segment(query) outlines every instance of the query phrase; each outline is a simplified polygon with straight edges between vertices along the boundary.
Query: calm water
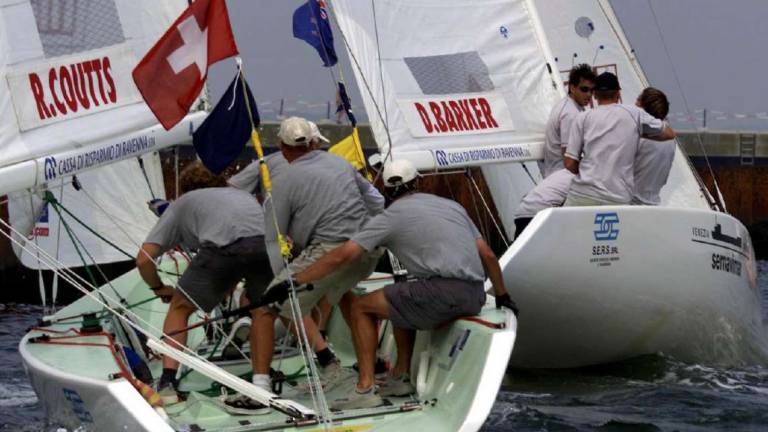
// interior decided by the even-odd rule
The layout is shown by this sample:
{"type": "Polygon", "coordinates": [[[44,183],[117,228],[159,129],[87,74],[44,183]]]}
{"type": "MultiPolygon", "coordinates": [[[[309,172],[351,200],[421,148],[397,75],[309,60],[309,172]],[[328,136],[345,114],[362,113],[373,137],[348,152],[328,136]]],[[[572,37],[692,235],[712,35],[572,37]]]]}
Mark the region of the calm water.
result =
{"type": "MultiPolygon", "coordinates": [[[[483,430],[489,431],[712,431],[717,430],[768,431],[768,368],[752,367],[733,369],[719,369],[682,363],[659,356],[647,356],[618,364],[578,370],[515,372],[512,384],[499,394],[496,404],[483,430]]],[[[44,415],[24,373],[17,351],[17,344],[27,327],[35,323],[40,314],[39,307],[0,305],[0,431],[57,431],[57,427],[46,425],[44,415]]],[[[760,284],[764,297],[768,299],[768,262],[759,262],[760,284]]]]}

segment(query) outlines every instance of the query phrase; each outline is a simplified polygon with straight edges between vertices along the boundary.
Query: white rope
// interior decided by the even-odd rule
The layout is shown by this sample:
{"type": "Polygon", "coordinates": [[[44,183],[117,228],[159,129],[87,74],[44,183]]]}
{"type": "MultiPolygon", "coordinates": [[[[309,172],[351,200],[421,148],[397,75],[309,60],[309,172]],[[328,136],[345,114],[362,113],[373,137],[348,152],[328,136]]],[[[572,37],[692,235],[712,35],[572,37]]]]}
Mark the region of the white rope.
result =
{"type": "MultiPolygon", "coordinates": [[[[99,292],[98,296],[92,291],[97,291],[98,289],[74,272],[64,266],[44,250],[40,247],[41,259],[48,268],[57,273],[59,273],[64,280],[118,317],[123,318],[128,314],[144,325],[146,329],[139,326],[130,320],[126,319],[127,324],[148,337],[152,339],[159,339],[155,336],[147,331],[148,328],[165,338],[169,338],[169,336],[136,313],[130,310],[126,310],[125,314],[120,312],[111,306],[110,303],[117,305],[121,303],[105,293],[99,292]]],[[[28,246],[22,243],[13,237],[11,233],[20,233],[0,218],[0,223],[10,230],[10,234],[0,230],[5,237],[29,253],[34,253],[28,246]]],[[[193,350],[187,347],[181,346],[182,350],[187,352],[192,355],[202,358],[193,350]]]]}
{"type": "MultiPolygon", "coordinates": [[[[230,339],[221,326],[213,324],[213,327],[215,332],[238,352],[243,359],[249,360],[249,356],[231,339],[230,339]]],[[[115,223],[114,225],[121,231],[130,242],[136,246],[140,253],[141,253],[150,260],[155,261],[141,246],[141,244],[132,238],[130,234],[119,224],[115,223]]],[[[109,215],[105,208],[91,196],[85,188],[81,188],[81,190],[90,201],[102,212],[106,215],[109,215]]],[[[202,311],[200,307],[184,290],[178,283],[178,278],[174,283],[174,288],[185,294],[185,298],[193,304],[197,310],[202,311]]],[[[203,319],[208,319],[210,315],[203,313],[203,319]]],[[[227,347],[226,343],[222,348],[227,347]]]]}

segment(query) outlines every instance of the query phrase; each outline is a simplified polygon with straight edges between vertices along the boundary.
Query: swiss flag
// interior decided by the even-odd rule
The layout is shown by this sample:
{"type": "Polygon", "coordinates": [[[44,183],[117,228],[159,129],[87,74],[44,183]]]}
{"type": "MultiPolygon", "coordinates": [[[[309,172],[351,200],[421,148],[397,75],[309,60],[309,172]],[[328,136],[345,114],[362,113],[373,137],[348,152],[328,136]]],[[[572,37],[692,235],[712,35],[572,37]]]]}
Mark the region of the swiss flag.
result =
{"type": "Polygon", "coordinates": [[[225,0],[196,0],[186,9],[139,63],[133,71],[133,78],[146,103],[166,130],[170,129],[184,117],[202,89],[207,75],[208,66],[221,60],[239,54],[236,45],[229,21],[225,0]]]}

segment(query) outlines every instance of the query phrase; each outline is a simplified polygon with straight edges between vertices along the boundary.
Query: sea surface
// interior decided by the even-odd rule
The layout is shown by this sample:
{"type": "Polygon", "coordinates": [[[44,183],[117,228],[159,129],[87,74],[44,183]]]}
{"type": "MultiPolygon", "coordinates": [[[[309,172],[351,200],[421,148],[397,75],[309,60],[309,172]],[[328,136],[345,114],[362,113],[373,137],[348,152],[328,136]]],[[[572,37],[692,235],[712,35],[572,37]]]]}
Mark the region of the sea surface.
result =
{"type": "MultiPolygon", "coordinates": [[[[498,398],[482,431],[603,431],[632,432],[659,431],[768,431],[768,368],[756,366],[731,369],[723,369],[684,363],[655,354],[607,366],[561,371],[514,371],[498,398]]],[[[0,304],[0,431],[49,432],[71,432],[46,423],[44,414],[24,372],[17,350],[18,342],[28,327],[36,322],[42,311],[38,306],[0,304]]],[[[768,299],[768,261],[760,261],[758,265],[761,291],[764,299],[768,299]]]]}

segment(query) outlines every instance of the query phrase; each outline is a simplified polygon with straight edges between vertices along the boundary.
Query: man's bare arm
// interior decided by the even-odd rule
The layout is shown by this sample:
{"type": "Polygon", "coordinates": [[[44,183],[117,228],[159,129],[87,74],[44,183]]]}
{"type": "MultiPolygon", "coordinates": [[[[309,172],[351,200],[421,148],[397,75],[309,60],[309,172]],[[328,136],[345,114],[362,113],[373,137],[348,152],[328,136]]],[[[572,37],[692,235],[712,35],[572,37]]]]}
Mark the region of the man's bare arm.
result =
{"type": "Polygon", "coordinates": [[[578,161],[567,156],[565,156],[564,159],[564,164],[565,168],[572,172],[572,173],[577,174],[579,173],[579,161],[578,161]]]}
{"type": "Polygon", "coordinates": [[[350,240],[338,247],[327,253],[308,268],[294,276],[296,282],[302,285],[321,279],[341,267],[357,259],[364,253],[364,249],[355,242],[350,240]]]}
{"type": "Polygon", "coordinates": [[[656,141],[666,141],[674,139],[676,136],[676,134],[672,128],[666,126],[663,130],[661,134],[653,136],[649,136],[643,135],[643,139],[644,138],[656,141]]]}
{"type": "Polygon", "coordinates": [[[143,243],[139,252],[136,258],[136,265],[142,278],[147,284],[149,287],[154,288],[163,285],[162,281],[158,275],[154,259],[162,254],[160,245],[153,243],[143,243]]]}
{"type": "Polygon", "coordinates": [[[504,283],[502,273],[497,258],[495,254],[483,239],[477,239],[476,243],[483,267],[493,286],[495,295],[498,296],[503,295],[507,293],[504,283]]]}

